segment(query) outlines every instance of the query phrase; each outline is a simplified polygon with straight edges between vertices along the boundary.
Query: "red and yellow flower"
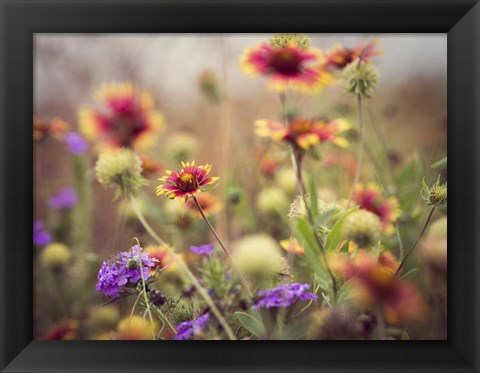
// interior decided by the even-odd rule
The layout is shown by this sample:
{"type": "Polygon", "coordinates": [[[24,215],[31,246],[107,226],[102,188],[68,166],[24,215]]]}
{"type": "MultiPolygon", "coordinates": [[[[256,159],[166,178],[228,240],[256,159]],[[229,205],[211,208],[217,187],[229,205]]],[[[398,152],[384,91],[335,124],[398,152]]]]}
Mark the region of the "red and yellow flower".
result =
{"type": "Polygon", "coordinates": [[[314,66],[320,62],[321,52],[311,48],[307,49],[303,49],[293,43],[290,43],[283,47],[273,46],[269,43],[262,43],[254,47],[249,48],[243,53],[240,64],[243,71],[249,76],[264,75],[267,77],[267,86],[272,89],[284,91],[287,86],[293,89],[309,93],[317,93],[332,81],[332,75],[314,66]]]}
{"type": "Polygon", "coordinates": [[[33,139],[36,141],[40,141],[49,136],[53,137],[60,140],[64,134],[70,130],[70,125],[62,119],[56,118],[50,121],[47,121],[36,118],[34,118],[33,123],[33,139]]]}
{"type": "Polygon", "coordinates": [[[329,71],[341,70],[346,66],[358,58],[363,61],[367,61],[374,57],[382,54],[382,51],[375,49],[380,40],[375,38],[373,41],[365,42],[354,48],[348,48],[338,44],[336,45],[329,51],[324,52],[323,56],[323,60],[320,65],[320,68],[329,71]]]}
{"type": "Polygon", "coordinates": [[[158,180],[165,182],[156,188],[156,195],[164,195],[171,199],[178,198],[187,200],[195,195],[199,192],[204,191],[204,187],[214,184],[219,178],[217,177],[208,177],[212,166],[208,164],[197,166],[195,165],[195,161],[182,163],[183,168],[178,171],[167,170],[165,176],[158,180]]]}
{"type": "Polygon", "coordinates": [[[302,246],[295,237],[291,237],[288,239],[280,241],[280,246],[285,250],[289,252],[291,252],[298,255],[304,255],[304,249],[302,246]]]}
{"type": "Polygon", "coordinates": [[[256,132],[257,136],[270,138],[275,141],[285,141],[303,150],[308,150],[319,143],[330,142],[342,147],[346,147],[348,143],[346,139],[340,134],[350,127],[347,121],[343,119],[338,119],[328,122],[322,120],[306,119],[295,119],[288,128],[284,124],[276,122],[270,122],[266,120],[259,120],[255,122],[256,132]]]}
{"type": "Polygon", "coordinates": [[[401,326],[418,319],[424,310],[425,305],[418,292],[412,284],[395,276],[399,263],[390,253],[382,252],[377,259],[365,250],[359,250],[356,254],[349,257],[345,255],[333,262],[332,269],[342,277],[349,282],[353,301],[361,307],[373,310],[377,309],[388,324],[401,326]]]}
{"type": "MultiPolygon", "coordinates": [[[[205,215],[208,216],[214,215],[222,209],[222,205],[220,201],[214,194],[208,193],[202,193],[197,196],[198,203],[199,203],[205,215]]],[[[186,201],[186,206],[188,213],[198,218],[202,218],[202,217],[195,203],[192,199],[186,201]]]]}
{"type": "Polygon", "coordinates": [[[160,175],[163,169],[160,163],[153,159],[147,156],[141,154],[140,158],[142,163],[142,175],[146,178],[152,177],[153,176],[160,175]]]}
{"type": "Polygon", "coordinates": [[[153,145],[158,134],[164,127],[163,115],[154,108],[154,99],[150,93],[139,90],[137,86],[130,82],[123,83],[108,83],[101,86],[93,95],[102,107],[98,108],[84,107],[79,112],[79,120],[80,130],[87,139],[98,141],[101,147],[113,148],[124,147],[139,149],[145,149],[153,145]]]}
{"type": "Polygon", "coordinates": [[[394,224],[400,215],[401,212],[398,201],[395,197],[385,197],[378,186],[372,182],[366,185],[360,184],[356,187],[353,199],[356,204],[361,208],[369,211],[377,215],[380,219],[386,234],[389,235],[393,234],[395,230],[394,224]]]}

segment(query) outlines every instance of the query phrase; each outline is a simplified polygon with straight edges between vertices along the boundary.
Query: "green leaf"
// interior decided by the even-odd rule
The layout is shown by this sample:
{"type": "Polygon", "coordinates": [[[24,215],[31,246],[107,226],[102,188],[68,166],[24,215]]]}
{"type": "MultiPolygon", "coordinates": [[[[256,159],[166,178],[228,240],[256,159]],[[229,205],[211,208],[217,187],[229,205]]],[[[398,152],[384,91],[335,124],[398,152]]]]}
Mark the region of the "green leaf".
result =
{"type": "Polygon", "coordinates": [[[263,337],[266,333],[265,334],[265,329],[262,323],[257,319],[249,314],[242,312],[235,312],[235,316],[246,330],[247,330],[254,335],[258,337],[263,337]]]}
{"type": "Polygon", "coordinates": [[[407,272],[403,275],[402,274],[401,279],[410,280],[414,278],[416,278],[415,277],[419,271],[419,268],[413,268],[407,272]]]}
{"type": "Polygon", "coordinates": [[[376,245],[375,246],[372,251],[372,253],[375,259],[378,259],[381,249],[381,241],[377,241],[376,245]]]}
{"type": "Polygon", "coordinates": [[[339,252],[341,252],[348,253],[349,245],[349,241],[345,241],[343,245],[340,247],[339,252]]]}
{"type": "Polygon", "coordinates": [[[321,261],[319,257],[320,253],[320,248],[314,233],[311,228],[309,224],[305,219],[302,218],[297,221],[297,231],[303,242],[305,253],[305,257],[307,262],[309,266],[315,274],[315,277],[319,285],[323,289],[329,289],[330,285],[330,278],[327,270],[321,261]]]}
{"type": "MultiPolygon", "coordinates": [[[[316,176],[313,175],[310,177],[309,184],[309,185],[310,207],[313,221],[316,222],[318,217],[318,200],[317,189],[316,176]]],[[[308,208],[308,206],[305,207],[308,208]]]]}
{"type": "Polygon", "coordinates": [[[358,208],[359,207],[355,207],[346,212],[347,213],[336,222],[329,233],[327,237],[325,248],[327,252],[333,250],[335,250],[339,243],[343,240],[342,233],[343,223],[346,217],[350,215],[354,210],[355,212],[358,208]]]}
{"type": "Polygon", "coordinates": [[[340,304],[346,301],[352,297],[351,286],[351,280],[345,282],[338,292],[337,297],[337,303],[340,304]]]}
{"type": "Polygon", "coordinates": [[[447,169],[447,157],[445,157],[443,158],[431,165],[432,168],[437,169],[447,169]]]}
{"type": "Polygon", "coordinates": [[[332,207],[328,208],[320,214],[318,216],[316,220],[315,221],[317,227],[328,222],[331,218],[335,216],[341,209],[338,207],[332,207]]]}
{"type": "Polygon", "coordinates": [[[308,327],[310,323],[308,318],[304,317],[286,326],[282,332],[278,337],[279,340],[297,340],[302,339],[306,335],[308,327]]]}

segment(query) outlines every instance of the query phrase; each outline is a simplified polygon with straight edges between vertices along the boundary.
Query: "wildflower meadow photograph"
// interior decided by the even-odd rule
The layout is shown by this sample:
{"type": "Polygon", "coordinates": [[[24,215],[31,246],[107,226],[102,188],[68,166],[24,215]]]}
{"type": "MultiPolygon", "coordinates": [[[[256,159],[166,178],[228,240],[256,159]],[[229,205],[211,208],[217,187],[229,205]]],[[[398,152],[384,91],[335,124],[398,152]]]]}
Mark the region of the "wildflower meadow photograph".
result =
{"type": "Polygon", "coordinates": [[[33,338],[40,340],[399,340],[447,340],[447,34],[71,34],[34,34],[33,201],[33,338]]]}

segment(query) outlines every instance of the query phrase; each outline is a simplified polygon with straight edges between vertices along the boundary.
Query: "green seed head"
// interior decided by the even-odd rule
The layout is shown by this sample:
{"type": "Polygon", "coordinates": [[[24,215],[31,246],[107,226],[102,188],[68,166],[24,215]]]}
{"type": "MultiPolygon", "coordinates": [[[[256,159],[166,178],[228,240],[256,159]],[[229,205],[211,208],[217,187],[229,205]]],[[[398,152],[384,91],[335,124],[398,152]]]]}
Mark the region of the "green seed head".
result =
{"type": "Polygon", "coordinates": [[[422,197],[425,201],[427,205],[438,207],[447,207],[447,183],[441,185],[439,177],[436,182],[429,188],[424,179],[422,182],[423,186],[421,192],[422,197]]]}
{"type": "Polygon", "coordinates": [[[343,225],[343,234],[346,239],[355,243],[361,248],[367,248],[375,244],[379,239],[381,234],[382,228],[381,222],[378,216],[366,210],[360,210],[353,212],[345,218],[343,225]]]}
{"type": "Polygon", "coordinates": [[[367,61],[363,61],[356,59],[345,67],[342,72],[342,76],[345,82],[345,86],[344,87],[347,92],[355,95],[369,98],[372,97],[375,90],[378,84],[379,79],[379,75],[378,71],[372,63],[367,61]]]}
{"type": "Polygon", "coordinates": [[[141,187],[147,184],[147,181],[141,176],[142,168],[142,163],[139,157],[132,151],[128,149],[122,148],[111,152],[103,153],[100,155],[95,167],[96,174],[98,181],[102,184],[107,186],[112,185],[118,187],[117,193],[117,197],[121,195],[127,196],[132,195],[136,195],[141,187]]]}
{"type": "Polygon", "coordinates": [[[306,35],[299,33],[276,33],[270,40],[270,44],[274,47],[283,48],[289,45],[289,44],[293,44],[304,50],[308,49],[311,43],[309,39],[306,35]]]}

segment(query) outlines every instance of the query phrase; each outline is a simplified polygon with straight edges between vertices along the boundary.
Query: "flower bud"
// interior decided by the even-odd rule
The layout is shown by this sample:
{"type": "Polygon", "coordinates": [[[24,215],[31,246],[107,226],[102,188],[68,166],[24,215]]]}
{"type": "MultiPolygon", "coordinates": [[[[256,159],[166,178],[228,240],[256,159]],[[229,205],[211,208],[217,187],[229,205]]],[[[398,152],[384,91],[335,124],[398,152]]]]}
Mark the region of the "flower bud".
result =
{"type": "Polygon", "coordinates": [[[421,192],[422,197],[425,201],[427,205],[438,207],[447,207],[447,183],[441,185],[439,177],[436,182],[429,188],[425,182],[425,180],[422,181],[423,186],[421,192]]]}

